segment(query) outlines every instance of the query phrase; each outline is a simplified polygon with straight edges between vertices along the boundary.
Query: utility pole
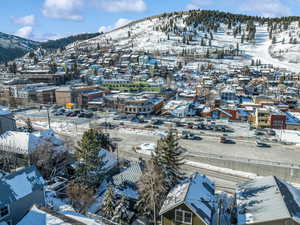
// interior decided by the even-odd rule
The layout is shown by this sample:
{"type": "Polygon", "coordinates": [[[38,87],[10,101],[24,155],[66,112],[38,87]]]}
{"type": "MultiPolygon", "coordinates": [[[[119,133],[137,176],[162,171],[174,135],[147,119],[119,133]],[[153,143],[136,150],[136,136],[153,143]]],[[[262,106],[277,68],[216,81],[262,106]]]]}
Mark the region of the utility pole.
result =
{"type": "Polygon", "coordinates": [[[218,204],[218,211],[219,209],[218,216],[218,220],[217,225],[221,225],[222,219],[222,199],[223,198],[219,199],[218,204]]]}
{"type": "Polygon", "coordinates": [[[47,112],[48,124],[48,128],[51,129],[50,115],[49,110],[49,106],[46,106],[47,112]]]}
{"type": "Polygon", "coordinates": [[[156,214],[156,207],[154,195],[155,195],[154,190],[154,182],[152,176],[150,181],[151,183],[151,193],[152,191],[151,195],[153,207],[153,219],[154,225],[157,225],[156,214]]]}

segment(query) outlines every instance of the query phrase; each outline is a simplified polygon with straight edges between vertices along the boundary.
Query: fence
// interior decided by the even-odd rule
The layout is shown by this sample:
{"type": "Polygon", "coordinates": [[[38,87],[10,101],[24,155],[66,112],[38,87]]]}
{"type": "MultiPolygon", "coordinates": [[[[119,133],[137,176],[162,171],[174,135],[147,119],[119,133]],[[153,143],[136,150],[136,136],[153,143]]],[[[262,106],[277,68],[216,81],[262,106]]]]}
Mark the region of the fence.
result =
{"type": "Polygon", "coordinates": [[[105,218],[99,215],[94,214],[90,213],[88,213],[87,216],[92,219],[96,221],[97,222],[102,223],[108,225],[122,225],[117,223],[116,223],[105,218]]]}
{"type": "Polygon", "coordinates": [[[218,159],[234,161],[239,162],[244,162],[248,163],[265,165],[270,166],[275,166],[280,167],[291,168],[300,169],[300,164],[287,163],[283,162],[269,161],[266,160],[252,159],[247,158],[230,156],[214,154],[209,153],[197,152],[197,154],[188,154],[188,156],[195,157],[201,157],[214,158],[218,159]]]}
{"type": "Polygon", "coordinates": [[[232,170],[248,172],[256,174],[260,176],[276,176],[281,179],[292,182],[300,183],[300,164],[294,164],[282,162],[275,162],[263,160],[242,158],[243,157],[235,157],[220,155],[205,153],[201,153],[197,154],[190,154],[186,156],[193,157],[193,160],[204,163],[220,167],[232,169],[232,170]]]}

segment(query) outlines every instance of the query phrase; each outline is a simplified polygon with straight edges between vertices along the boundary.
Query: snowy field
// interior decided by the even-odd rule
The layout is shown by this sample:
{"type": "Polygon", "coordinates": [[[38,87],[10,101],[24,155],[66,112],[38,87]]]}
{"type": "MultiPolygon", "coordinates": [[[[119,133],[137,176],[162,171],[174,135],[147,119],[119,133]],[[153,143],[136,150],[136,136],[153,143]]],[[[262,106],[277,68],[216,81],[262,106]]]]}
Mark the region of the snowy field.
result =
{"type": "MultiPolygon", "coordinates": [[[[170,66],[180,58],[183,51],[192,52],[196,55],[204,55],[208,48],[212,53],[214,50],[229,49],[234,49],[238,43],[242,56],[239,60],[229,60],[224,65],[230,65],[230,61],[235,65],[250,65],[251,59],[257,59],[261,60],[262,64],[273,64],[274,67],[285,68],[295,72],[300,72],[300,43],[291,44],[290,40],[297,39],[300,33],[300,29],[296,22],[292,23],[288,29],[274,32],[276,40],[273,44],[269,36],[268,28],[267,24],[263,25],[256,24],[256,34],[254,43],[250,43],[245,41],[242,44],[242,34],[237,34],[235,38],[233,34],[233,29],[228,29],[226,24],[220,24],[218,31],[213,33],[213,38],[211,42],[211,46],[208,45],[208,40],[206,32],[199,31],[197,27],[191,26],[187,26],[184,22],[186,15],[176,18],[173,16],[162,19],[157,18],[149,19],[136,23],[132,24],[97,37],[77,43],[80,46],[95,46],[98,44],[102,46],[112,45],[118,49],[125,49],[129,48],[135,51],[140,51],[156,53],[167,53],[168,57],[161,57],[162,61],[170,66]],[[186,30],[185,36],[196,33],[192,40],[190,40],[188,44],[183,42],[182,34],[178,34],[172,32],[166,33],[157,28],[168,26],[171,20],[175,21],[177,29],[186,30]],[[205,44],[203,47],[200,43],[205,39],[205,44]]],[[[247,33],[245,23],[242,26],[242,33],[247,33]]],[[[74,44],[67,46],[72,51],[74,44]]],[[[223,60],[209,60],[223,62],[223,60]]]]}

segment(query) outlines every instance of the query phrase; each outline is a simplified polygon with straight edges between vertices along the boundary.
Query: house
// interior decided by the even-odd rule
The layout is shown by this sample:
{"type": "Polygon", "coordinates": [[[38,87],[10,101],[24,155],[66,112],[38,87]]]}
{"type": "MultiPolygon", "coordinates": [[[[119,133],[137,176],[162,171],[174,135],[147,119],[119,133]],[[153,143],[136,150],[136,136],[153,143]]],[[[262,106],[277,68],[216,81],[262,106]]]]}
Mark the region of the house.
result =
{"type": "Polygon", "coordinates": [[[38,207],[34,205],[28,213],[22,219],[17,225],[72,225],[97,225],[116,224],[103,218],[98,218],[93,219],[80,214],[75,212],[65,211],[60,212],[56,212],[47,208],[42,207],[38,207]]]}
{"type": "Polygon", "coordinates": [[[296,112],[286,112],[286,129],[291,130],[300,130],[300,113],[296,112]]]}
{"type": "Polygon", "coordinates": [[[28,155],[32,153],[41,144],[43,144],[43,140],[31,133],[15,131],[8,131],[6,132],[0,136],[0,151],[4,151],[14,153],[21,155],[28,155]]]}
{"type": "Polygon", "coordinates": [[[0,105],[0,135],[6,132],[7,131],[12,131],[16,130],[16,122],[12,115],[12,112],[7,109],[8,108],[2,107],[0,105]]]}
{"type": "Polygon", "coordinates": [[[245,225],[249,224],[254,225],[295,225],[300,224],[300,191],[289,184],[284,182],[273,176],[267,176],[269,177],[260,178],[241,184],[237,187],[236,194],[236,207],[237,225],[245,225]]]}
{"type": "Polygon", "coordinates": [[[31,209],[33,205],[45,205],[44,192],[44,181],[42,177],[34,165],[5,176],[0,179],[0,224],[5,222],[10,225],[14,225],[18,223],[27,213],[31,209]]]}
{"type": "Polygon", "coordinates": [[[124,197],[129,201],[130,207],[134,207],[134,205],[139,199],[139,195],[137,187],[137,183],[138,183],[143,174],[144,166],[144,161],[130,161],[124,166],[120,170],[120,171],[110,178],[107,179],[102,182],[97,191],[97,196],[94,202],[90,206],[88,210],[91,213],[96,214],[100,212],[102,206],[102,202],[107,191],[109,183],[113,185],[114,192],[117,198],[120,199],[124,197]]]}
{"type": "Polygon", "coordinates": [[[162,225],[181,225],[185,224],[198,225],[212,225],[213,216],[215,211],[215,186],[213,182],[209,180],[206,176],[196,173],[189,179],[179,184],[171,190],[163,204],[159,214],[161,215],[162,225]]]}

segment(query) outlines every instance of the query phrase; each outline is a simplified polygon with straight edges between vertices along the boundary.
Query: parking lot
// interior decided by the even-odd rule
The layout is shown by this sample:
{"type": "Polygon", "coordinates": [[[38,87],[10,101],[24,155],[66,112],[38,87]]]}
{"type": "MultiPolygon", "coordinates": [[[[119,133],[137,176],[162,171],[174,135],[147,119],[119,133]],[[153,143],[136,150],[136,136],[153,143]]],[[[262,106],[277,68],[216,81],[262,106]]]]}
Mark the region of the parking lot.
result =
{"type": "MultiPolygon", "coordinates": [[[[180,144],[190,152],[196,154],[200,152],[208,153],[253,159],[261,159],[279,162],[292,162],[297,163],[300,154],[300,150],[298,146],[291,145],[284,145],[271,141],[274,137],[265,134],[256,136],[255,130],[250,130],[248,123],[221,121],[222,120],[212,121],[207,120],[201,121],[197,121],[194,119],[173,119],[161,117],[155,117],[151,118],[145,117],[139,119],[134,116],[127,116],[118,114],[114,112],[95,112],[92,118],[68,117],[67,115],[62,115],[56,116],[50,113],[52,128],[59,133],[75,137],[79,139],[81,134],[90,127],[108,124],[113,125],[112,127],[101,126],[114,137],[118,139],[120,153],[125,152],[132,152],[132,147],[146,143],[154,143],[170,129],[176,129],[180,136],[187,132],[198,138],[184,138],[180,140],[180,144]],[[270,144],[270,148],[258,147],[255,140],[259,139],[270,144]],[[210,129],[200,129],[196,126],[200,123],[210,125],[210,129]],[[213,129],[214,126],[224,126],[229,128],[228,132],[222,130],[213,129]],[[233,143],[220,143],[223,136],[235,142],[233,143]],[[178,126],[177,122],[181,122],[182,126],[178,126]]],[[[47,110],[33,110],[15,113],[16,118],[25,118],[29,117],[40,127],[47,128],[47,110]]]]}

